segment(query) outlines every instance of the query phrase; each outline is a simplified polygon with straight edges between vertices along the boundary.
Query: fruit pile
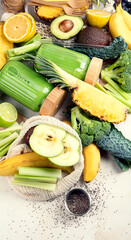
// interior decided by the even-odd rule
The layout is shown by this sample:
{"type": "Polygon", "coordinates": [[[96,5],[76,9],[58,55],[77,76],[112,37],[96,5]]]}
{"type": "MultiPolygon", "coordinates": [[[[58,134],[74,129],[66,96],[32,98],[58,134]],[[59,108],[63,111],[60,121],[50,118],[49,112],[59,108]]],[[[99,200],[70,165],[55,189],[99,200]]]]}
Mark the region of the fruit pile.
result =
{"type": "MultiPolygon", "coordinates": [[[[50,173],[48,181],[54,185],[45,185],[47,169],[44,169],[44,176],[39,175],[39,167],[51,168],[55,172],[56,167],[61,170],[66,171],[70,174],[74,170],[74,166],[79,164],[81,155],[80,150],[81,142],[83,145],[84,167],[83,176],[84,181],[89,182],[95,178],[100,168],[100,152],[99,147],[111,153],[119,167],[123,170],[130,168],[130,156],[131,142],[123,137],[121,133],[117,131],[113,124],[126,120],[127,111],[131,110],[131,91],[129,85],[131,81],[130,75],[131,71],[130,67],[131,59],[131,16],[128,12],[124,10],[124,3],[116,5],[116,11],[112,14],[104,10],[92,9],[87,9],[84,23],[83,19],[79,16],[69,16],[59,9],[52,11],[58,15],[50,19],[48,10],[46,13],[49,17],[44,17],[49,22],[51,34],[57,39],[45,40],[38,32],[36,35],[36,23],[34,19],[30,14],[22,12],[13,15],[6,20],[5,23],[1,23],[1,32],[0,41],[3,47],[2,53],[5,61],[0,64],[0,88],[3,92],[33,111],[37,112],[41,115],[45,112],[41,110],[44,102],[47,104],[46,109],[53,108],[55,113],[61,105],[66,96],[66,90],[59,89],[59,86],[72,91],[72,101],[75,107],[71,109],[70,118],[72,127],[79,137],[75,137],[63,128],[61,128],[43,123],[31,128],[26,134],[24,139],[22,140],[31,153],[23,153],[6,159],[0,163],[0,176],[9,176],[14,175],[14,180],[12,184],[36,187],[48,190],[55,191],[56,183],[59,179],[60,170],[56,178],[52,179],[50,173]],[[101,70],[104,60],[113,60],[115,69],[109,81],[111,65],[103,70],[101,70]],[[121,77],[124,82],[126,76],[128,76],[128,85],[126,80],[125,82],[127,91],[115,80],[121,77]],[[102,79],[108,83],[105,88],[97,82],[100,73],[102,79]],[[18,167],[27,167],[22,174],[17,174],[18,167]],[[34,68],[26,66],[25,62],[26,58],[33,64],[34,68]],[[67,40],[74,38],[74,42],[69,44],[67,40]],[[121,149],[125,148],[121,156],[119,154],[121,149]],[[63,42],[63,40],[67,41],[66,48],[63,42]],[[32,167],[37,167],[32,174],[32,167]],[[109,140],[112,143],[108,145],[109,140]]],[[[7,129],[0,131],[1,150],[1,156],[6,156],[14,139],[18,137],[22,126],[18,125],[16,129],[14,123],[17,119],[17,110],[7,103],[0,104],[0,127],[4,127],[7,129]]],[[[37,8],[37,13],[43,20],[42,12],[42,7],[37,8]]],[[[51,10],[47,7],[43,9],[51,10]]]]}

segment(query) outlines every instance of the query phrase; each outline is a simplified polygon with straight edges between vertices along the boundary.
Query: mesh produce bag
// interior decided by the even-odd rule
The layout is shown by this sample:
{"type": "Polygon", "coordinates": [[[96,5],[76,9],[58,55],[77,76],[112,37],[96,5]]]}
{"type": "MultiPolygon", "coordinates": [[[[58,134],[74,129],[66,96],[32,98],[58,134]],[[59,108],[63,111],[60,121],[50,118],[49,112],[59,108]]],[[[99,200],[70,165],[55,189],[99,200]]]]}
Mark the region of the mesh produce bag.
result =
{"type": "Polygon", "coordinates": [[[23,186],[12,185],[11,182],[13,180],[13,176],[9,177],[8,176],[8,181],[12,189],[27,199],[38,201],[43,201],[52,199],[63,194],[67,191],[79,180],[83,170],[84,161],[82,153],[82,147],[80,139],[77,133],[68,125],[53,117],[45,116],[34,116],[25,121],[25,122],[22,129],[20,134],[16,140],[13,143],[10,148],[6,157],[7,158],[9,158],[22,153],[31,152],[31,151],[30,147],[26,144],[25,143],[25,135],[30,128],[38,125],[39,124],[44,123],[57,126],[62,128],[66,130],[68,132],[72,134],[79,139],[80,143],[80,160],[77,164],[73,166],[73,171],[69,174],[64,174],[63,172],[63,176],[62,178],[58,180],[55,191],[49,191],[41,189],[31,187],[23,186]]]}

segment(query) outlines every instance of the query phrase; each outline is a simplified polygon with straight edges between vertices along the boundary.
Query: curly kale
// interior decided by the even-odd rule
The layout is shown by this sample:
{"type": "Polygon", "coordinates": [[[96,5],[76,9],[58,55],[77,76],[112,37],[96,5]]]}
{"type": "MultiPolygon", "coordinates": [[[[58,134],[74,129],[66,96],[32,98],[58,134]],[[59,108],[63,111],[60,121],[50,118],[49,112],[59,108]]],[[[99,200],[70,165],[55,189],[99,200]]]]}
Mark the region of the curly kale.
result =
{"type": "MultiPolygon", "coordinates": [[[[109,46],[99,47],[92,47],[77,43],[66,43],[65,47],[69,48],[75,51],[82,53],[86,55],[90,58],[92,59],[93,57],[102,58],[103,60],[114,59],[119,57],[120,53],[124,52],[127,48],[127,42],[126,44],[124,40],[120,35],[119,37],[115,37],[113,41],[109,46]]],[[[55,41],[54,43],[56,43],[55,41]]],[[[60,45],[62,45],[61,43],[60,45]]]]}
{"type": "Polygon", "coordinates": [[[109,133],[105,134],[103,138],[95,142],[97,146],[104,150],[109,152],[114,158],[119,167],[123,170],[126,170],[131,167],[131,141],[123,136],[123,135],[112,123],[111,130],[109,133]]]}

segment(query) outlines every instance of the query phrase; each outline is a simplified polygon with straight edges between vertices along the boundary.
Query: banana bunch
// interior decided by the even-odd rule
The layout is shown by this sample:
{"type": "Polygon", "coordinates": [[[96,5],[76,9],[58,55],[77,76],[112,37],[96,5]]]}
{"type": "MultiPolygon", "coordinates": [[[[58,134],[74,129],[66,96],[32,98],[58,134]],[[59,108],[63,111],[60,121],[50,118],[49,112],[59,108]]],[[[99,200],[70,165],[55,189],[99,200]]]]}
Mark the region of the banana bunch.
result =
{"type": "Polygon", "coordinates": [[[131,49],[131,15],[123,9],[122,10],[121,2],[120,4],[116,6],[116,10],[115,13],[112,14],[109,21],[109,28],[111,33],[114,38],[120,36],[124,38],[126,43],[128,44],[128,48],[131,49]]]}

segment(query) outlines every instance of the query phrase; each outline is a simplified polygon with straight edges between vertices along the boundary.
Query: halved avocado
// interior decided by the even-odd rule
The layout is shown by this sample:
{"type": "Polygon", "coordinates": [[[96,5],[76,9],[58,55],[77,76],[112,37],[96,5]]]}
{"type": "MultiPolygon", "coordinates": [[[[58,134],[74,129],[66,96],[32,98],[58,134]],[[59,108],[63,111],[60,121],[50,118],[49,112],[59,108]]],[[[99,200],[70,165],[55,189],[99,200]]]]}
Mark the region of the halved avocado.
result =
{"type": "Polygon", "coordinates": [[[60,39],[68,39],[76,35],[82,28],[84,24],[84,23],[81,17],[73,16],[64,15],[62,16],[61,16],[52,21],[51,26],[50,26],[52,34],[56,37],[60,39]]]}

